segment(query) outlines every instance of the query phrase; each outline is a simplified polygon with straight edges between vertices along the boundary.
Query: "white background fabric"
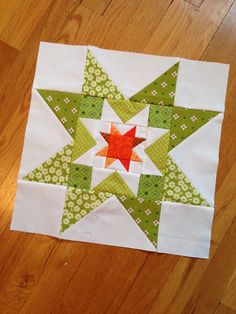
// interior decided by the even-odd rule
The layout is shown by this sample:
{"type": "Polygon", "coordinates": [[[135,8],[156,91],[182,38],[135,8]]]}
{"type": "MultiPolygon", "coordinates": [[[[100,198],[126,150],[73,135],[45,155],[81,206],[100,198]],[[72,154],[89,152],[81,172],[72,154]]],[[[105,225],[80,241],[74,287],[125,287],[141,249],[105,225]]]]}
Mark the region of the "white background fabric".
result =
{"type": "Polygon", "coordinates": [[[60,227],[66,192],[66,187],[62,186],[23,181],[18,181],[17,193],[14,208],[14,213],[11,225],[11,230],[16,230],[49,235],[58,237],[59,235],[60,227]]]}
{"type": "Polygon", "coordinates": [[[212,220],[213,220],[214,209],[212,208],[179,203],[163,202],[162,204],[158,237],[158,252],[168,253],[203,258],[208,258],[210,245],[212,220]]]}
{"type": "Polygon", "coordinates": [[[64,45],[62,44],[54,44],[43,42],[40,43],[39,51],[34,82],[33,85],[34,88],[70,92],[81,93],[82,89],[83,80],[84,74],[84,70],[86,58],[87,46],[64,45]]]}

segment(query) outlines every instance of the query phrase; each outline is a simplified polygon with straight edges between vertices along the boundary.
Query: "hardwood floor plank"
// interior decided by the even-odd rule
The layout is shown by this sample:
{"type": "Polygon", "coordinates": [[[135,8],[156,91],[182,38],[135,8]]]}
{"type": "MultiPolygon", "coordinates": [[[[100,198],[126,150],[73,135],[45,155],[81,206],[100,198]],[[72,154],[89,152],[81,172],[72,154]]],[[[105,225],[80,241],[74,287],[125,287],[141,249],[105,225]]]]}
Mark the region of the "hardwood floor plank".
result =
{"type": "Polygon", "coordinates": [[[42,41],[57,42],[60,36],[66,25],[73,15],[75,10],[80,6],[80,1],[79,0],[71,2],[72,1],[57,0],[56,2],[55,0],[53,7],[52,7],[46,20],[42,31],[40,40],[42,41]]]}
{"type": "Polygon", "coordinates": [[[228,286],[227,286],[223,297],[221,301],[224,305],[236,311],[236,267],[235,265],[235,270],[233,275],[230,280],[228,286]]]}
{"type": "Polygon", "coordinates": [[[234,1],[235,0],[215,0],[214,2],[210,0],[205,0],[202,5],[201,8],[196,15],[194,19],[187,29],[185,33],[182,37],[174,51],[175,54],[182,57],[189,58],[199,59],[202,55],[208,46],[214,35],[224,18],[234,1]]]}
{"type": "MultiPolygon", "coordinates": [[[[201,278],[210,262],[211,260],[193,259],[185,257],[181,257],[173,270],[170,275],[167,281],[156,298],[153,304],[149,313],[151,314],[158,313],[162,314],[171,313],[183,313],[184,307],[188,301],[194,290],[197,286],[201,278]]],[[[212,258],[216,251],[218,246],[212,243],[211,250],[210,259],[212,258]]]]}
{"type": "Polygon", "coordinates": [[[149,253],[143,251],[105,246],[96,245],[90,245],[90,249],[80,265],[76,271],[72,281],[65,288],[61,297],[57,302],[52,313],[94,313],[98,314],[109,313],[115,313],[118,307],[128,291],[134,280],[139,272],[149,253]]]}
{"type": "Polygon", "coordinates": [[[214,255],[202,278],[201,279],[198,286],[194,292],[186,305],[184,309],[184,313],[212,313],[222,298],[225,290],[235,270],[236,260],[236,248],[235,244],[236,226],[236,218],[230,227],[218,249],[214,255]]]}
{"type": "Polygon", "coordinates": [[[171,255],[165,255],[161,254],[157,256],[156,254],[150,254],[131,288],[128,292],[124,300],[119,308],[118,313],[148,313],[151,306],[167,281],[177,262],[179,257],[171,255]]]}
{"type": "Polygon", "coordinates": [[[221,303],[219,304],[218,305],[215,311],[214,310],[214,314],[235,314],[235,311],[229,308],[221,303]]]}
{"type": "Polygon", "coordinates": [[[101,15],[103,15],[107,9],[109,5],[111,2],[111,0],[83,0],[82,3],[82,5],[91,10],[101,15]]]}
{"type": "Polygon", "coordinates": [[[129,21],[123,33],[118,40],[116,44],[117,49],[124,50],[134,50],[138,52],[142,52],[153,33],[159,24],[163,16],[171,4],[172,0],[163,1],[161,0],[151,0],[149,1],[143,0],[140,5],[134,14],[129,21]]]}
{"type": "Polygon", "coordinates": [[[145,52],[154,54],[175,56],[175,49],[177,45],[196,15],[197,11],[193,6],[183,0],[174,0],[171,5],[166,12],[157,28],[156,28],[144,49],[145,52]]]}
{"type": "Polygon", "coordinates": [[[200,7],[202,4],[204,0],[184,0],[187,2],[199,8],[200,8],[200,7]]]}
{"type": "Polygon", "coordinates": [[[0,39],[0,80],[3,80],[4,78],[7,74],[14,61],[18,54],[18,51],[15,49],[11,47],[2,41],[0,39]]]}
{"type": "Polygon", "coordinates": [[[4,269],[2,266],[0,297],[0,313],[19,313],[22,307],[33,289],[35,288],[42,273],[45,269],[46,263],[49,255],[57,244],[58,240],[54,238],[50,238],[36,235],[32,237],[23,251],[18,252],[17,259],[13,260],[12,255],[16,257],[14,250],[9,253],[8,260],[10,264],[6,263],[4,269]]]}
{"type": "Polygon", "coordinates": [[[20,3],[14,13],[13,13],[0,34],[0,39],[7,44],[18,50],[21,50],[26,42],[37,26],[37,25],[43,17],[43,16],[49,12],[51,5],[54,1],[32,0],[21,0],[20,3]]]}

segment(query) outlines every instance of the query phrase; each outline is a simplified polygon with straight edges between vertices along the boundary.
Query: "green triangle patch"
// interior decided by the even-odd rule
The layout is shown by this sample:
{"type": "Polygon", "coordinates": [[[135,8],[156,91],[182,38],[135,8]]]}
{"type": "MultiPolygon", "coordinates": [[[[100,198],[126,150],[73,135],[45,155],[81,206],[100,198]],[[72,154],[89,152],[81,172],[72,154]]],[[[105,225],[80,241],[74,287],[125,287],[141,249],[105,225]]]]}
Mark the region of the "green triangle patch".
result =
{"type": "Polygon", "coordinates": [[[48,160],[43,163],[38,167],[32,171],[22,179],[28,181],[33,181],[43,183],[53,184],[60,185],[67,185],[68,175],[70,168],[72,152],[72,145],[70,144],[65,146],[62,150],[48,160]]]}
{"type": "Polygon", "coordinates": [[[164,180],[164,184],[163,201],[178,202],[182,203],[203,206],[210,206],[207,202],[200,194],[192,185],[188,178],[185,176],[181,170],[175,163],[171,157],[168,157],[166,171],[164,180]]]}
{"type": "Polygon", "coordinates": [[[179,62],[178,62],[169,69],[159,77],[152,82],[140,91],[134,95],[129,99],[132,101],[136,101],[146,103],[162,105],[168,105],[173,106],[174,102],[176,86],[177,76],[178,76],[179,62]]]}
{"type": "Polygon", "coordinates": [[[162,174],[164,174],[166,166],[166,160],[168,151],[169,141],[169,136],[170,132],[168,130],[166,133],[159,138],[153,143],[145,149],[145,152],[157,168],[162,174]]]}
{"type": "Polygon", "coordinates": [[[68,187],[67,190],[65,202],[62,219],[61,224],[61,228],[60,232],[62,233],[81,219],[93,210],[103,204],[106,200],[113,195],[110,193],[102,192],[96,193],[95,191],[87,190],[80,189],[72,187],[68,187]]]}
{"type": "Polygon", "coordinates": [[[69,134],[74,138],[75,134],[77,117],[78,117],[81,98],[80,94],[69,93],[54,91],[44,90],[38,89],[40,90],[37,90],[41,96],[51,109],[60,121],[69,134]]]}
{"type": "Polygon", "coordinates": [[[213,111],[200,110],[194,109],[189,109],[177,107],[173,107],[173,112],[172,121],[170,133],[169,152],[171,150],[187,138],[214,117],[220,113],[213,111]]]}
{"type": "Polygon", "coordinates": [[[94,188],[95,191],[106,191],[112,193],[112,194],[125,195],[132,197],[134,197],[134,195],[133,193],[120,175],[116,172],[113,173],[102,181],[96,186],[94,188]]]}
{"type": "Polygon", "coordinates": [[[135,103],[128,100],[115,100],[109,99],[108,102],[111,107],[115,112],[121,120],[124,124],[125,123],[137,114],[147,107],[147,104],[139,103],[135,103]]]}
{"type": "Polygon", "coordinates": [[[132,198],[125,196],[127,195],[118,196],[118,199],[131,216],[155,247],[157,246],[157,237],[159,224],[160,214],[161,202],[148,201],[142,198],[132,198]]]}
{"type": "Polygon", "coordinates": [[[84,79],[84,80],[82,88],[82,92],[87,95],[100,97],[105,98],[111,98],[119,100],[120,99],[124,99],[124,97],[117,88],[108,76],[107,74],[99,64],[90,50],[87,51],[84,79]]]}
{"type": "Polygon", "coordinates": [[[75,137],[74,144],[72,158],[73,162],[75,160],[85,153],[94,146],[96,145],[96,141],[95,140],[86,127],[81,121],[79,118],[77,121],[76,131],[76,135],[75,137]]]}

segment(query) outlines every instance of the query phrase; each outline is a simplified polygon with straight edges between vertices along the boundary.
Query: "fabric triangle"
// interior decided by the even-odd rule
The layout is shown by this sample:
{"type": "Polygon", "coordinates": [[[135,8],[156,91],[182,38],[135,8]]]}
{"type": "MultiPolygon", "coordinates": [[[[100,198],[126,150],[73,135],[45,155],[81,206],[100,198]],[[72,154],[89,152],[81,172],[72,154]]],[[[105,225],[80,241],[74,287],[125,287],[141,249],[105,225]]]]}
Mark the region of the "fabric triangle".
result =
{"type": "Polygon", "coordinates": [[[126,132],[127,133],[122,134],[125,136],[131,137],[135,137],[136,130],[136,126],[134,127],[126,132]]]}
{"type": "Polygon", "coordinates": [[[139,145],[140,144],[146,140],[144,138],[134,137],[133,147],[135,147],[139,145]]]}
{"type": "Polygon", "coordinates": [[[119,159],[121,163],[127,171],[129,171],[130,163],[130,159],[119,159]]]}
{"type": "Polygon", "coordinates": [[[93,210],[98,207],[109,198],[113,195],[111,193],[101,192],[97,193],[91,190],[86,190],[70,187],[68,187],[67,190],[65,202],[62,219],[61,224],[61,232],[63,232],[74,224],[93,210]]]}
{"type": "Polygon", "coordinates": [[[133,193],[120,175],[116,172],[113,173],[102,181],[96,186],[94,188],[95,191],[106,191],[110,192],[114,194],[123,195],[125,195],[133,197],[134,195],[133,193]]]}
{"type": "Polygon", "coordinates": [[[100,132],[100,133],[104,139],[105,139],[108,144],[109,144],[110,140],[110,134],[102,132],[100,132]]]}
{"type": "Polygon", "coordinates": [[[169,136],[170,132],[169,131],[167,132],[159,138],[153,143],[145,149],[145,152],[157,168],[162,174],[164,174],[166,166],[166,160],[168,151],[169,141],[169,136]]]}
{"type": "Polygon", "coordinates": [[[220,113],[213,111],[200,110],[194,109],[189,109],[177,107],[174,107],[173,110],[172,123],[170,133],[171,131],[170,138],[169,147],[169,151],[178,145],[205,124],[214,117],[220,113]]]}
{"type": "Polygon", "coordinates": [[[117,115],[122,121],[124,123],[125,123],[137,114],[147,107],[147,104],[139,103],[132,102],[128,100],[122,100],[118,101],[118,100],[109,99],[108,102],[111,107],[117,115]]]}
{"type": "Polygon", "coordinates": [[[123,99],[124,99],[124,97],[119,91],[105,72],[99,64],[90,50],[87,51],[84,79],[84,80],[82,88],[82,92],[87,95],[100,97],[104,98],[123,99]]]}
{"type": "Polygon", "coordinates": [[[76,132],[72,157],[73,161],[75,160],[85,153],[94,146],[96,145],[96,141],[95,140],[86,127],[79,118],[77,121],[76,132]]]}
{"type": "Polygon", "coordinates": [[[37,182],[44,183],[59,185],[67,185],[68,176],[72,159],[72,152],[73,146],[74,145],[70,144],[65,146],[62,150],[48,160],[43,163],[38,167],[32,171],[22,179],[28,181],[33,181],[37,182]]]}
{"type": "Polygon", "coordinates": [[[79,113],[79,109],[82,95],[78,94],[63,92],[45,90],[37,89],[38,92],[54,113],[60,121],[69,134],[74,138],[76,129],[76,124],[79,113]]]}
{"type": "Polygon", "coordinates": [[[164,180],[163,201],[178,202],[182,203],[203,206],[210,206],[207,202],[200,194],[192,185],[188,178],[184,175],[180,168],[177,166],[172,158],[168,156],[167,161],[167,165],[164,180]]]}
{"type": "Polygon", "coordinates": [[[146,103],[162,105],[168,105],[173,106],[174,104],[175,92],[179,66],[179,62],[174,65],[168,70],[159,77],[152,82],[130,98],[131,101],[141,102],[146,103]]]}
{"type": "Polygon", "coordinates": [[[160,215],[161,202],[157,203],[153,201],[144,200],[143,198],[131,198],[124,195],[118,197],[118,199],[135,221],[151,242],[156,248],[157,244],[157,240],[158,230],[160,215]]]}
{"type": "Polygon", "coordinates": [[[155,248],[130,215],[114,195],[97,208],[93,210],[68,229],[61,233],[60,238],[64,239],[84,241],[87,242],[104,244],[122,247],[134,248],[144,250],[157,252],[155,248]]]}
{"type": "MultiPolygon", "coordinates": [[[[96,153],[97,156],[101,156],[106,157],[108,152],[108,146],[105,147],[101,150],[96,153]]],[[[109,159],[108,157],[107,159],[109,159]]]]}
{"type": "Polygon", "coordinates": [[[105,166],[106,168],[110,166],[112,163],[116,161],[116,159],[114,158],[107,157],[106,159],[105,166]]]}

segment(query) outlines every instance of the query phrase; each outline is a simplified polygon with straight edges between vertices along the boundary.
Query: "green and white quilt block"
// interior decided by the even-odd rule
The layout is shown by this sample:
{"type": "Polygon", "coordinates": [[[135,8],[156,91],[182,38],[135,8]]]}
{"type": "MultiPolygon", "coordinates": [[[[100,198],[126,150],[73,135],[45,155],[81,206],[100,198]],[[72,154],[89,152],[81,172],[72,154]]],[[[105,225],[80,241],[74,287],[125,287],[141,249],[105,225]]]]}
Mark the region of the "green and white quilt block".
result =
{"type": "Polygon", "coordinates": [[[181,58],[165,57],[107,50],[89,46],[76,46],[41,43],[32,92],[31,103],[18,182],[17,192],[11,229],[16,230],[51,235],[59,238],[133,248],[156,252],[169,253],[196,257],[207,258],[209,253],[214,206],[214,198],[220,136],[223,117],[228,71],[228,66],[223,64],[186,60],[181,58]]]}

